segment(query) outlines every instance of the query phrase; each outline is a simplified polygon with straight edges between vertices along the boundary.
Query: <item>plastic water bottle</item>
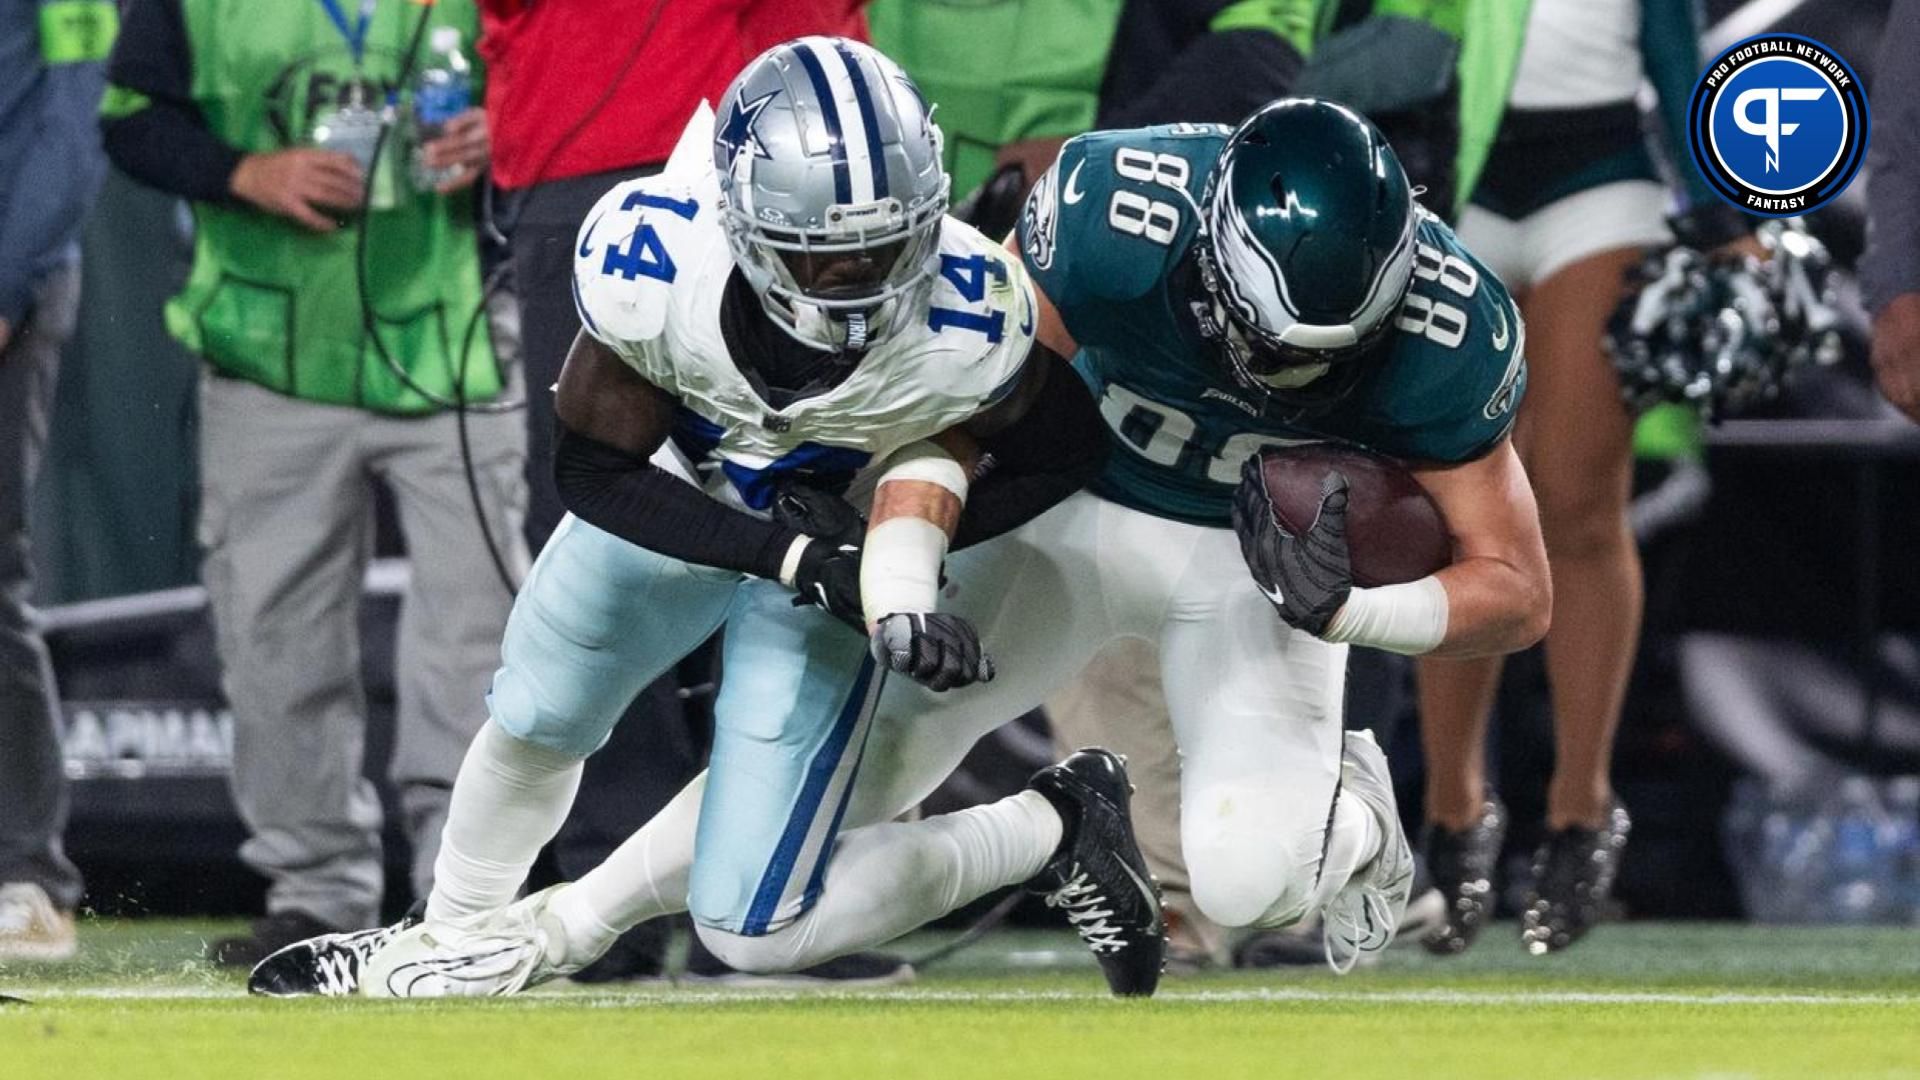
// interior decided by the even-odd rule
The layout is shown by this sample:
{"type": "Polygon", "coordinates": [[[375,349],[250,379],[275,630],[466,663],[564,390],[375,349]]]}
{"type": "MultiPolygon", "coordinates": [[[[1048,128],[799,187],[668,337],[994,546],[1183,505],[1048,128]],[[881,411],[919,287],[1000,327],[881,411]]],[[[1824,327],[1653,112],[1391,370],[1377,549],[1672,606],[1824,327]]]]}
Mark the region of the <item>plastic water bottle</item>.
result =
{"type": "Polygon", "coordinates": [[[1762,905],[1756,917],[1763,921],[1782,923],[1803,923],[1823,920],[1826,904],[1822,888],[1831,847],[1831,823],[1815,810],[1793,799],[1777,799],[1770,807],[1762,822],[1764,878],[1773,893],[1762,905]]]}
{"type": "Polygon", "coordinates": [[[429,55],[413,86],[414,145],[412,174],[415,187],[427,192],[459,175],[460,167],[430,168],[425,163],[424,145],[443,134],[448,122],[472,106],[472,71],[470,63],[461,51],[462,35],[457,27],[443,26],[433,28],[429,42],[429,55]]]}
{"type": "Polygon", "coordinates": [[[1886,916],[1896,885],[1891,856],[1882,846],[1888,822],[1873,781],[1863,776],[1850,776],[1843,782],[1833,817],[1833,837],[1827,878],[1830,883],[1828,918],[1843,925],[1877,922],[1886,916]]]}
{"type": "Polygon", "coordinates": [[[1896,884],[1896,894],[1889,913],[1894,919],[1911,924],[1920,921],[1920,776],[1894,777],[1886,783],[1884,801],[1887,814],[1887,837],[1883,844],[1892,857],[1896,884]]]}

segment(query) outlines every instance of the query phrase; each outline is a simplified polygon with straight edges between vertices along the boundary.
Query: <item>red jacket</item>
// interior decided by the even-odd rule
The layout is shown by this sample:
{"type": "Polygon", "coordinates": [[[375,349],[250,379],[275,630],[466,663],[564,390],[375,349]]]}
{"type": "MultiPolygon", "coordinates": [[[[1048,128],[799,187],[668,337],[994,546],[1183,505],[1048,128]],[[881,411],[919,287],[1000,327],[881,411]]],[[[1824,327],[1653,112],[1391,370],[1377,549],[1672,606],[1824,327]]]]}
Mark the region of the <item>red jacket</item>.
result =
{"type": "Polygon", "coordinates": [[[813,32],[867,39],[862,0],[480,0],[483,33],[479,49],[487,64],[486,103],[492,138],[492,165],[497,183],[506,188],[664,161],[701,98],[714,102],[747,61],[778,42],[813,32]],[[646,25],[659,13],[650,35],[646,25]]]}

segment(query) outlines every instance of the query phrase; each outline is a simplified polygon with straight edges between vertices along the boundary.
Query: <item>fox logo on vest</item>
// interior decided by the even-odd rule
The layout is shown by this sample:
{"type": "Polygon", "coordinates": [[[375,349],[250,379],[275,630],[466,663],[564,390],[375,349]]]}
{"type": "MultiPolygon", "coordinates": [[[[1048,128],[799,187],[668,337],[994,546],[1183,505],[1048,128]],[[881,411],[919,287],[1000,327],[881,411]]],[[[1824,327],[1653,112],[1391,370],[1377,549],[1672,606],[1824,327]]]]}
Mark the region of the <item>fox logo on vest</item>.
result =
{"type": "MultiPolygon", "coordinates": [[[[299,58],[281,69],[266,88],[267,119],[274,136],[282,146],[306,145],[319,118],[355,102],[377,109],[399,92],[398,83],[390,73],[377,76],[355,69],[351,55],[344,48],[299,58]]],[[[400,56],[388,50],[368,47],[367,56],[381,61],[380,66],[399,69],[400,56]]]]}
{"type": "Polygon", "coordinates": [[[1696,87],[1689,106],[1690,146],[1700,172],[1721,198],[1749,213],[1777,217],[1798,216],[1824,205],[1843,192],[1857,174],[1867,150],[1869,115],[1864,89],[1850,67],[1822,43],[1793,34],[1768,34],[1740,41],[1711,62],[1696,87]]]}

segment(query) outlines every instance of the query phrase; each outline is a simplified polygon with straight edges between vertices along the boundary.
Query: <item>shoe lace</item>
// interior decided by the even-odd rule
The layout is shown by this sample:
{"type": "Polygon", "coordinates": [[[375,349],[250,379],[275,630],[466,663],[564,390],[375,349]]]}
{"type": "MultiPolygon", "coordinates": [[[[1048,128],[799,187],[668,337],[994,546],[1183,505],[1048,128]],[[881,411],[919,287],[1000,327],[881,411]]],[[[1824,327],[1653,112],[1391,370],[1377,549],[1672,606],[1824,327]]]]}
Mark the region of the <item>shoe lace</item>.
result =
{"type": "Polygon", "coordinates": [[[1115,952],[1125,948],[1124,929],[1108,921],[1117,913],[1105,905],[1110,902],[1097,885],[1090,881],[1085,871],[1076,867],[1076,873],[1061,886],[1044,897],[1046,906],[1061,909],[1072,926],[1089,948],[1097,954],[1115,952]]]}
{"type": "Polygon", "coordinates": [[[357,990],[359,971],[375,952],[390,942],[407,924],[402,923],[347,935],[334,943],[332,948],[320,952],[316,958],[316,975],[323,994],[329,996],[351,995],[357,990]]]}
{"type": "Polygon", "coordinates": [[[1363,954],[1377,952],[1385,948],[1392,940],[1395,928],[1391,911],[1384,897],[1373,889],[1362,889],[1349,902],[1337,902],[1326,909],[1323,916],[1323,945],[1328,962],[1333,971],[1343,975],[1351,971],[1363,954]]]}

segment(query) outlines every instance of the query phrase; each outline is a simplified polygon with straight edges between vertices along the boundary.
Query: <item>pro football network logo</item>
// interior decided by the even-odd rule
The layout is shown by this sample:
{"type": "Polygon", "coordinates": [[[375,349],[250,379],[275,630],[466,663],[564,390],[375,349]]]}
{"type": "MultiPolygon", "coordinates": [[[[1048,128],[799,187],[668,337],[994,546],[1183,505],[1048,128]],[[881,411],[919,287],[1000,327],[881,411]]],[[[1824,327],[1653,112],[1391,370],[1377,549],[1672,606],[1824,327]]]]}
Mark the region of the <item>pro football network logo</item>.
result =
{"type": "Polygon", "coordinates": [[[1748,213],[1774,217],[1797,216],[1818,208],[1840,195],[1857,175],[1867,150],[1870,120],[1864,89],[1846,62],[1817,40],[1790,34],[1767,34],[1745,39],[1726,50],[1709,65],[1695,88],[1689,108],[1690,146],[1700,172],[1719,196],[1748,213]]]}

